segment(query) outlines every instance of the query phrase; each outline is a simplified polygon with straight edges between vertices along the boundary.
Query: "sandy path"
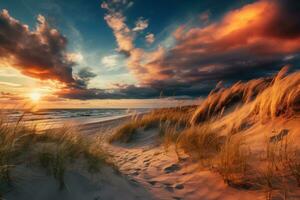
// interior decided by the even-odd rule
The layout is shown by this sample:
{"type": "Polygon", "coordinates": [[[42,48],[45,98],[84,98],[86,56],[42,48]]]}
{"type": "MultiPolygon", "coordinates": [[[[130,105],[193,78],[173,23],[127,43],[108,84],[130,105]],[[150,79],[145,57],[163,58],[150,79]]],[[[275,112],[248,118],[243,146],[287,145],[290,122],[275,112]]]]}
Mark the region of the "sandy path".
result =
{"type": "Polygon", "coordinates": [[[138,137],[133,144],[127,145],[118,144],[110,145],[106,144],[105,147],[110,154],[114,155],[113,159],[123,174],[127,175],[130,179],[140,183],[155,196],[156,199],[176,199],[211,200],[222,199],[226,200],[239,199],[247,200],[260,199],[265,199],[263,194],[251,191],[239,190],[228,187],[223,181],[219,175],[203,169],[199,169],[199,164],[193,162],[187,158],[179,162],[173,148],[169,148],[167,152],[164,147],[157,145],[155,138],[156,131],[140,131],[138,137]]]}
{"type": "MultiPolygon", "coordinates": [[[[171,147],[167,150],[157,143],[157,138],[158,130],[138,130],[134,141],[128,144],[106,144],[105,147],[110,154],[114,156],[114,161],[122,173],[141,184],[154,195],[156,199],[163,199],[209,200],[261,200],[266,199],[266,193],[262,190],[240,189],[227,186],[219,174],[207,170],[200,167],[199,163],[195,163],[191,159],[187,157],[182,161],[178,161],[175,149],[171,147]]],[[[265,148],[263,142],[267,136],[271,139],[279,132],[284,129],[289,130],[290,137],[293,137],[293,142],[299,141],[300,137],[299,133],[300,129],[299,123],[300,117],[295,119],[287,120],[280,119],[263,125],[257,125],[243,133],[247,138],[246,142],[251,146],[252,153],[256,152],[260,154],[262,148],[265,148]]],[[[292,187],[289,193],[289,199],[299,199],[300,195],[300,189],[292,187]]],[[[273,199],[282,199],[277,196],[273,199]]]]}
{"type": "MultiPolygon", "coordinates": [[[[155,199],[151,193],[135,180],[121,174],[108,165],[104,165],[98,173],[88,173],[79,159],[76,163],[72,164],[72,168],[67,170],[65,174],[65,183],[66,187],[62,190],[60,189],[57,181],[43,170],[29,165],[19,165],[14,168],[12,172],[12,177],[13,181],[11,186],[11,190],[3,196],[3,199],[8,200],[55,200],[53,199],[62,200],[138,200],[142,199],[148,200],[155,199]]],[[[104,131],[109,130],[126,121],[128,117],[117,119],[99,123],[92,123],[74,128],[81,130],[82,134],[89,135],[97,133],[99,135],[103,135],[104,131]]]]}
{"type": "MultiPolygon", "coordinates": [[[[187,158],[182,161],[178,161],[176,153],[172,147],[167,150],[157,143],[157,135],[158,131],[153,130],[145,131],[139,130],[135,141],[126,145],[122,144],[108,144],[104,142],[104,148],[112,155],[112,159],[125,177],[114,179],[114,175],[108,173],[106,183],[101,187],[105,190],[94,189],[105,196],[99,199],[158,199],[167,200],[171,199],[204,200],[254,200],[265,199],[265,194],[261,191],[237,189],[227,186],[223,181],[219,174],[200,168],[200,165],[187,158]]],[[[101,137],[103,140],[115,130],[115,128],[129,120],[129,117],[97,123],[86,124],[78,127],[82,134],[92,137],[101,137]]],[[[257,144],[262,145],[257,141],[261,141],[263,136],[262,131],[271,132],[275,125],[270,124],[270,127],[266,126],[263,130],[256,128],[244,134],[251,136],[249,142],[253,144],[257,144]]],[[[295,125],[281,124],[277,122],[276,124],[281,127],[292,127],[295,125]]],[[[88,192],[84,192],[86,199],[88,199],[88,192]]],[[[299,121],[294,122],[298,125],[299,121]]],[[[81,185],[84,182],[79,181],[81,185]]]]}

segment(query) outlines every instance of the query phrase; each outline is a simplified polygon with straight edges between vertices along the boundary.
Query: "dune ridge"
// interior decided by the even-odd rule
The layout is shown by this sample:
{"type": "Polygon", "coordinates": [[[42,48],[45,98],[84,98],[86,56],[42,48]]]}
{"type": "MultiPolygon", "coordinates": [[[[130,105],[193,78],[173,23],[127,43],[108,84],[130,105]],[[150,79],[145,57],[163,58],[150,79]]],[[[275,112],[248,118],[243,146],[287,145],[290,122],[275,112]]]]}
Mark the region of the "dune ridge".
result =
{"type": "Polygon", "coordinates": [[[142,183],[160,199],[271,199],[300,199],[299,181],[300,163],[299,157],[300,121],[299,115],[300,97],[300,72],[288,73],[288,67],[284,67],[274,77],[255,79],[244,83],[239,82],[228,88],[217,87],[213,92],[197,106],[181,107],[155,110],[151,113],[140,118],[135,118],[119,128],[107,140],[112,143],[108,148],[116,156],[115,161],[122,171],[142,183]]]}

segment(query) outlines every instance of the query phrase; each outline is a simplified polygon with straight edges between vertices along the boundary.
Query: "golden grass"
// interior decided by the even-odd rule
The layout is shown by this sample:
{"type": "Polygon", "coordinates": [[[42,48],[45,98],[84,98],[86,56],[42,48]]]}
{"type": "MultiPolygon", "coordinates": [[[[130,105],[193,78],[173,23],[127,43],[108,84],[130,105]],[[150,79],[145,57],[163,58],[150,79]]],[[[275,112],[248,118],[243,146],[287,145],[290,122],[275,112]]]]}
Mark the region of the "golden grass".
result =
{"type": "Polygon", "coordinates": [[[278,141],[274,141],[267,138],[265,146],[264,156],[262,158],[261,162],[261,166],[258,170],[258,181],[262,187],[265,191],[266,195],[266,199],[272,199],[276,193],[284,199],[288,199],[289,194],[291,185],[291,181],[293,182],[295,181],[300,187],[299,180],[299,172],[300,167],[299,150],[297,145],[293,142],[293,138],[288,135],[278,141]]]}
{"type": "Polygon", "coordinates": [[[106,158],[106,154],[101,150],[101,146],[96,147],[89,141],[81,136],[69,127],[65,127],[57,129],[48,130],[43,133],[39,133],[33,128],[23,126],[21,119],[14,123],[7,123],[2,119],[0,123],[0,194],[6,191],[10,186],[13,180],[11,176],[11,171],[16,166],[24,164],[28,166],[28,164],[45,169],[47,173],[51,174],[58,182],[61,189],[64,187],[64,175],[70,164],[72,164],[76,159],[81,158],[86,161],[87,168],[93,171],[103,163],[106,158]],[[93,150],[97,148],[97,151],[93,150]]]}
{"type": "MultiPolygon", "coordinates": [[[[281,117],[286,118],[298,116],[300,112],[300,72],[295,72],[287,75],[288,68],[284,67],[277,75],[272,78],[258,79],[243,83],[239,82],[227,89],[222,88],[211,92],[207,98],[197,107],[193,106],[189,107],[165,109],[159,109],[131,121],[118,129],[111,139],[111,141],[122,141],[129,142],[140,130],[156,128],[166,150],[171,144],[175,144],[177,153],[180,160],[179,150],[182,150],[193,158],[210,165],[220,173],[226,183],[230,185],[237,181],[242,181],[247,178],[248,173],[255,171],[256,166],[251,165],[254,158],[250,150],[244,143],[244,139],[240,134],[246,129],[250,127],[254,124],[281,117]]],[[[266,167],[251,177],[254,181],[259,176],[260,181],[267,192],[267,198],[271,198],[273,188],[285,190],[283,196],[287,196],[286,184],[282,184],[289,178],[293,177],[300,186],[300,167],[299,152],[291,145],[289,141],[284,140],[279,142],[268,143],[265,150],[266,155],[265,160],[260,163],[266,167]]]]}
{"type": "Polygon", "coordinates": [[[271,78],[251,80],[245,83],[239,82],[227,89],[221,89],[217,92],[213,92],[202,102],[193,115],[191,119],[191,124],[196,125],[217,116],[219,117],[230,111],[233,106],[250,104],[250,108],[241,116],[237,120],[243,123],[253,116],[258,116],[261,121],[275,118],[282,115],[289,116],[300,114],[300,72],[296,72],[286,75],[289,68],[285,67],[272,79],[271,78]]]}
{"type": "Polygon", "coordinates": [[[129,142],[132,140],[134,134],[136,133],[137,129],[140,125],[137,121],[132,121],[118,128],[114,134],[109,138],[109,142],[111,143],[117,141],[128,143],[129,142]]]}
{"type": "Polygon", "coordinates": [[[230,185],[230,184],[234,184],[236,182],[240,182],[243,177],[245,177],[247,168],[248,166],[248,161],[250,154],[250,150],[246,148],[243,144],[243,138],[235,136],[233,136],[229,134],[226,139],[225,143],[222,146],[220,152],[217,157],[217,169],[223,178],[224,182],[230,185]]]}
{"type": "Polygon", "coordinates": [[[225,89],[223,88],[216,92],[211,92],[205,100],[201,104],[197,109],[194,114],[191,120],[191,124],[197,124],[207,120],[217,115],[221,115],[230,108],[238,104],[247,103],[251,101],[259,94],[268,87],[272,80],[268,78],[264,79],[260,79],[252,80],[245,83],[239,82],[230,87],[225,89]]]}
{"type": "Polygon", "coordinates": [[[154,128],[161,128],[161,130],[168,124],[169,127],[174,126],[181,128],[185,128],[185,127],[189,126],[189,121],[192,113],[195,108],[194,106],[188,106],[186,107],[176,108],[172,108],[158,109],[151,112],[142,116],[134,116],[131,121],[119,127],[115,132],[108,140],[110,143],[115,141],[126,142],[124,143],[130,142],[136,133],[139,128],[146,130],[154,128]]]}
{"type": "Polygon", "coordinates": [[[217,154],[220,150],[222,143],[222,139],[211,127],[209,122],[198,126],[194,126],[186,129],[181,132],[179,137],[178,138],[177,143],[177,147],[182,148],[185,152],[186,153],[197,159],[204,159],[212,157],[217,154]]]}
{"type": "Polygon", "coordinates": [[[299,113],[300,109],[300,72],[295,72],[286,76],[284,76],[287,70],[286,68],[283,68],[274,79],[272,85],[264,91],[256,98],[253,104],[252,108],[252,112],[260,117],[261,121],[271,118],[275,118],[281,115],[292,116],[299,113]]]}

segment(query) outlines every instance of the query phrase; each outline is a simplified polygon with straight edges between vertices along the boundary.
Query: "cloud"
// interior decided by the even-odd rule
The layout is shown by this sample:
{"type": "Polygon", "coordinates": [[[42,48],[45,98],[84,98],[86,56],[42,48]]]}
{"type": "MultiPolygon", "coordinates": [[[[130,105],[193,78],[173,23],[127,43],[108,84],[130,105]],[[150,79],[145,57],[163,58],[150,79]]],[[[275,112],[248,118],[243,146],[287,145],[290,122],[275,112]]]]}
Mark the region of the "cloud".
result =
{"type": "Polygon", "coordinates": [[[19,96],[19,95],[13,93],[5,92],[0,92],[0,101],[7,101],[11,103],[11,101],[20,101],[24,100],[24,98],[19,96]]]}
{"type": "Polygon", "coordinates": [[[147,35],[146,34],[145,39],[148,44],[152,44],[155,40],[155,38],[154,34],[151,33],[147,35]]]}
{"type": "MultiPolygon", "coordinates": [[[[179,94],[183,94],[195,96],[207,93],[211,89],[220,81],[227,85],[239,80],[247,80],[256,77],[263,76],[267,76],[273,73],[284,65],[299,63],[300,45],[300,23],[299,2],[295,0],[261,0],[227,12],[220,20],[203,25],[202,21],[199,22],[199,26],[193,27],[182,25],[172,34],[176,41],[173,47],[166,49],[160,46],[154,51],[150,52],[136,47],[132,47],[129,53],[128,62],[128,69],[135,75],[141,87],[147,87],[165,91],[169,95],[173,92],[179,94]]],[[[199,18],[207,22],[209,18],[208,11],[199,18]]]]}
{"type": "Polygon", "coordinates": [[[96,74],[92,72],[90,68],[87,67],[85,68],[80,69],[77,75],[78,76],[77,80],[80,80],[85,87],[87,86],[87,84],[90,80],[91,79],[97,76],[96,74]]]}
{"type": "Polygon", "coordinates": [[[104,17],[104,19],[109,27],[112,29],[118,46],[118,52],[120,52],[129,57],[131,52],[131,51],[135,49],[134,41],[138,33],[142,32],[145,29],[149,26],[148,20],[142,18],[141,16],[135,23],[135,27],[131,28],[126,24],[126,18],[122,12],[132,6],[132,3],[128,1],[117,0],[111,0],[109,1],[105,1],[101,4],[101,8],[106,9],[107,13],[104,17]]]}
{"type": "Polygon", "coordinates": [[[232,81],[241,78],[247,79],[257,75],[261,72],[277,69],[285,64],[284,58],[292,54],[299,53],[300,47],[300,40],[299,23],[300,13],[295,9],[290,8],[300,6],[296,1],[259,1],[229,12],[219,21],[203,27],[197,28],[192,28],[187,30],[180,28],[177,31],[182,33],[176,35],[177,44],[168,52],[166,56],[152,63],[162,74],[163,70],[169,70],[167,79],[175,79],[179,81],[190,82],[200,82],[204,80],[218,80],[232,81]]]}
{"type": "Polygon", "coordinates": [[[29,27],[10,16],[7,10],[3,10],[0,13],[0,59],[10,63],[12,65],[18,69],[24,74],[28,76],[44,80],[57,80],[66,83],[74,83],[75,81],[72,76],[72,66],[75,64],[66,58],[66,51],[67,39],[57,30],[50,27],[45,18],[41,14],[37,18],[37,26],[34,31],[30,31],[29,27]]]}
{"type": "Polygon", "coordinates": [[[74,63],[82,62],[83,60],[83,55],[80,53],[67,53],[66,56],[67,56],[67,60],[74,63]]]}
{"type": "Polygon", "coordinates": [[[4,81],[0,81],[0,85],[2,85],[12,87],[18,87],[23,86],[21,84],[13,83],[4,81]]]}
{"type": "Polygon", "coordinates": [[[132,31],[139,32],[137,31],[142,31],[147,28],[149,24],[148,25],[148,20],[146,20],[141,17],[142,18],[140,18],[136,21],[135,26],[132,30],[132,31]]]}
{"type": "Polygon", "coordinates": [[[75,88],[84,90],[88,90],[87,85],[91,78],[97,76],[88,68],[84,68],[79,71],[78,74],[73,74],[73,68],[78,61],[82,60],[82,55],[79,53],[73,53],[67,52],[67,38],[62,35],[58,30],[50,26],[42,15],[38,15],[37,20],[37,25],[35,30],[31,31],[28,25],[24,24],[10,16],[8,10],[2,10],[0,13],[0,61],[9,65],[19,70],[23,74],[30,77],[42,80],[53,80],[62,83],[61,88],[71,90],[75,88]]]}
{"type": "Polygon", "coordinates": [[[116,1],[114,4],[112,2],[106,3],[108,2],[103,2],[101,5],[102,8],[107,10],[109,12],[105,15],[104,19],[107,23],[110,28],[112,29],[118,45],[118,51],[127,54],[134,48],[133,39],[134,41],[134,36],[131,29],[126,25],[125,21],[126,19],[121,12],[122,11],[118,11],[118,7],[120,3],[123,4],[123,2],[116,1]],[[113,4],[114,5],[113,9],[111,4],[113,4]]]}
{"type": "Polygon", "coordinates": [[[120,58],[120,56],[116,54],[112,54],[114,55],[109,55],[105,56],[101,59],[101,63],[106,67],[112,69],[116,67],[117,67],[119,61],[118,61],[120,58]]]}
{"type": "MultiPolygon", "coordinates": [[[[221,80],[225,86],[239,80],[246,80],[260,76],[267,76],[273,73],[285,64],[294,64],[300,62],[300,23],[299,2],[295,0],[261,0],[227,12],[218,20],[213,22],[208,15],[199,19],[199,24],[193,27],[182,24],[172,35],[175,41],[170,47],[166,48],[159,46],[151,52],[135,46],[134,42],[137,34],[144,30],[145,25],[141,25],[131,28],[127,25],[123,10],[128,8],[129,3],[124,0],[114,0],[107,2],[103,2],[101,6],[107,13],[104,18],[108,25],[113,31],[118,47],[117,51],[126,55],[128,69],[139,82],[135,85],[125,85],[117,84],[111,89],[88,88],[88,82],[96,76],[89,68],[81,69],[77,74],[73,74],[73,68],[76,64],[76,59],[70,59],[70,53],[66,51],[67,40],[60,32],[49,25],[43,16],[39,16],[37,28],[31,32],[28,26],[11,17],[5,9],[0,15],[0,58],[8,61],[25,75],[44,80],[57,80],[66,85],[56,93],[59,97],[85,100],[90,99],[113,99],[136,98],[148,98],[159,97],[161,93],[165,96],[199,96],[207,94],[221,80]]],[[[103,63],[114,65],[114,57],[108,57],[103,63]]]]}

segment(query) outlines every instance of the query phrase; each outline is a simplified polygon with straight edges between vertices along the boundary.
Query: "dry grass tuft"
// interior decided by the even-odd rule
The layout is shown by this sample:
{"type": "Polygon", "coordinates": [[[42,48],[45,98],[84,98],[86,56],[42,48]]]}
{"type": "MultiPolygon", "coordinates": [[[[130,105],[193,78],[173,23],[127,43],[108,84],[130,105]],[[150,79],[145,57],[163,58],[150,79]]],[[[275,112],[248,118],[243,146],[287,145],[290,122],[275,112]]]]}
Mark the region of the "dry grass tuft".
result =
{"type": "Polygon", "coordinates": [[[177,141],[177,147],[178,147],[182,148],[185,152],[186,153],[197,159],[204,159],[213,157],[213,156],[219,152],[222,144],[222,140],[220,136],[211,128],[210,123],[206,123],[198,126],[194,126],[184,130],[180,135],[177,141]]]}
{"type": "Polygon", "coordinates": [[[247,168],[248,166],[248,161],[250,153],[250,150],[243,146],[243,140],[241,137],[231,136],[233,135],[228,135],[226,139],[225,144],[222,145],[220,152],[217,157],[217,169],[223,178],[224,182],[230,185],[240,181],[241,178],[245,177],[247,168]]]}
{"type": "Polygon", "coordinates": [[[191,119],[191,124],[196,125],[217,116],[221,116],[231,108],[234,106],[250,104],[251,106],[248,113],[240,117],[239,121],[244,122],[251,116],[259,116],[260,121],[263,121],[271,118],[275,118],[282,115],[288,116],[292,116],[300,113],[300,72],[296,72],[286,75],[289,68],[285,67],[272,79],[271,78],[263,79],[258,79],[243,83],[239,82],[229,88],[225,89],[222,88],[215,92],[211,92],[207,98],[199,106],[191,119]]]}
{"type": "Polygon", "coordinates": [[[131,141],[136,133],[138,128],[141,128],[145,130],[156,128],[160,129],[165,133],[164,129],[168,126],[169,130],[171,127],[176,127],[180,129],[184,128],[189,126],[189,121],[192,114],[195,108],[194,106],[185,106],[187,107],[176,108],[172,108],[158,109],[151,112],[142,116],[137,116],[127,123],[117,129],[115,133],[109,138],[109,143],[113,142],[118,141],[127,143],[131,141]]]}
{"type": "Polygon", "coordinates": [[[111,143],[117,141],[128,143],[129,142],[132,140],[134,134],[136,133],[137,129],[140,125],[137,121],[132,121],[118,128],[114,134],[109,138],[109,142],[111,143]]]}
{"type": "Polygon", "coordinates": [[[195,125],[207,120],[213,117],[218,115],[222,115],[226,110],[238,104],[247,103],[251,101],[259,94],[267,88],[271,82],[272,79],[264,79],[260,79],[252,80],[245,83],[239,82],[230,87],[226,89],[222,88],[216,91],[212,91],[208,96],[201,104],[197,109],[193,116],[190,123],[195,125]]]}
{"type": "Polygon", "coordinates": [[[284,76],[287,71],[287,68],[283,68],[274,79],[271,86],[261,93],[254,101],[252,109],[252,113],[258,115],[262,121],[266,120],[270,118],[275,118],[281,115],[292,116],[299,113],[300,109],[300,72],[295,72],[286,76],[284,76]]]}
{"type": "Polygon", "coordinates": [[[0,194],[6,191],[11,185],[12,180],[11,171],[15,166],[24,164],[27,166],[34,166],[43,168],[57,180],[61,189],[64,187],[64,176],[65,172],[68,168],[76,159],[81,158],[86,161],[89,170],[91,168],[95,169],[96,165],[101,165],[105,160],[106,156],[102,150],[100,152],[101,146],[97,146],[98,151],[95,151],[94,145],[80,135],[70,127],[65,127],[58,129],[47,130],[45,133],[38,133],[34,128],[30,128],[22,124],[22,119],[21,119],[14,123],[7,123],[2,119],[0,122],[0,194]]]}

